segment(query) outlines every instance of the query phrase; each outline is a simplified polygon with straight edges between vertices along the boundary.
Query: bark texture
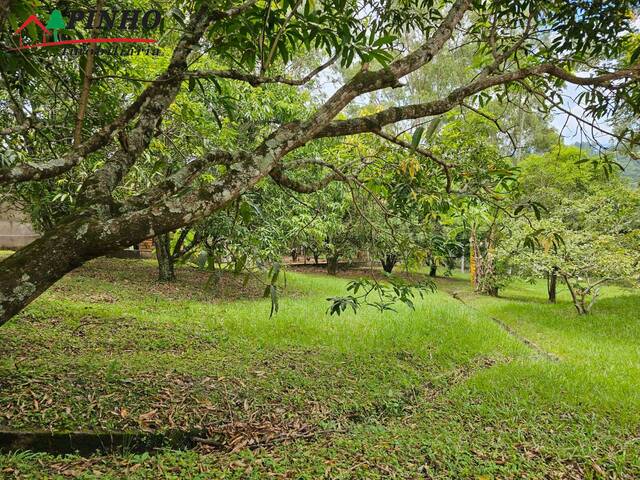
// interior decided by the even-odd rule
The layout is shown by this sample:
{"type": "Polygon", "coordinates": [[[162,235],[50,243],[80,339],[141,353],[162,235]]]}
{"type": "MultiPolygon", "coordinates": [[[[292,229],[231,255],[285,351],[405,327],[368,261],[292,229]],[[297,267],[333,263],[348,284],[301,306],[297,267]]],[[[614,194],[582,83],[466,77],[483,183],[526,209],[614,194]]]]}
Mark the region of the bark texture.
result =
{"type": "Polygon", "coordinates": [[[156,252],[156,256],[158,263],[158,280],[161,282],[172,282],[176,279],[175,275],[174,258],[171,251],[170,238],[170,234],[162,234],[160,235],[156,235],[153,240],[156,252]]]}
{"type": "Polygon", "coordinates": [[[497,284],[495,260],[496,228],[493,224],[481,241],[478,237],[477,230],[472,227],[470,235],[470,267],[472,275],[472,284],[476,292],[492,296],[498,296],[499,289],[497,284]]]}
{"type": "Polygon", "coordinates": [[[551,303],[556,303],[557,289],[557,284],[558,274],[556,269],[553,269],[548,275],[547,281],[548,293],[548,301],[551,303]]]}
{"type": "Polygon", "coordinates": [[[0,0],[0,26],[4,28],[4,21],[10,10],[11,2],[11,0],[0,0]]]}

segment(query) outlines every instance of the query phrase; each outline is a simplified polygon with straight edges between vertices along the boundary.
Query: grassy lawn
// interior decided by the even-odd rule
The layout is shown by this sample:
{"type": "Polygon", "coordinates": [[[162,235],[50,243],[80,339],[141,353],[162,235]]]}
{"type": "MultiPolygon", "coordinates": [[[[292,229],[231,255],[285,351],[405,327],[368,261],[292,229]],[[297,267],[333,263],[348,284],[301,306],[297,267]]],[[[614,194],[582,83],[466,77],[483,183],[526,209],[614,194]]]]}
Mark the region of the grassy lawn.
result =
{"type": "Polygon", "coordinates": [[[335,317],[326,316],[326,297],[344,292],[345,280],[320,275],[288,273],[288,292],[276,317],[269,319],[269,302],[259,298],[260,287],[225,277],[217,295],[201,290],[206,277],[195,271],[180,270],[177,285],[156,285],[153,262],[99,259],[71,274],[0,331],[0,426],[5,429],[90,430],[199,430],[218,443],[186,451],[163,450],[155,454],[97,455],[89,458],[19,452],[0,456],[0,474],[10,478],[418,478],[640,478],[640,294],[609,287],[589,318],[578,318],[563,291],[556,306],[544,303],[544,285],[514,284],[498,299],[473,296],[464,278],[441,279],[439,292],[419,301],[416,309],[383,316],[371,310],[335,317]],[[560,359],[552,362],[499,327],[493,316],[560,359]],[[232,300],[239,293],[250,299],[232,300]]]}

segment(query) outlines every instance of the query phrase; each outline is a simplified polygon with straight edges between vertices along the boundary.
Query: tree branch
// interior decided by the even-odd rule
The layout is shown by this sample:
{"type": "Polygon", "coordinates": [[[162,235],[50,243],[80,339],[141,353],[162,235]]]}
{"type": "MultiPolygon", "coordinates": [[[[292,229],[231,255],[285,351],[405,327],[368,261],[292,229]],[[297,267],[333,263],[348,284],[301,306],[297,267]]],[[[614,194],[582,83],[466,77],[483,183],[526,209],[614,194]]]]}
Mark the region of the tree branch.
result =
{"type": "Polygon", "coordinates": [[[416,147],[407,142],[380,130],[378,131],[374,131],[373,133],[390,142],[406,149],[414,151],[425,157],[430,159],[438,164],[442,169],[446,176],[446,191],[450,194],[452,185],[452,179],[450,169],[453,165],[448,164],[439,158],[430,150],[418,146],[416,147]]]}
{"type": "Polygon", "coordinates": [[[45,162],[29,162],[0,169],[0,184],[39,180],[55,177],[71,169],[84,160],[86,156],[106,146],[111,140],[114,133],[121,129],[137,116],[144,107],[159,97],[167,94],[167,83],[172,84],[181,79],[187,67],[186,59],[191,50],[198,42],[207,26],[213,21],[236,17],[254,5],[257,0],[249,0],[241,5],[222,11],[214,11],[208,14],[205,7],[196,13],[193,23],[187,30],[174,50],[170,64],[166,71],[148,86],[129,107],[110,123],[103,127],[84,142],[62,156],[45,162]]]}
{"type": "MultiPolygon", "coordinates": [[[[82,134],[82,128],[88,102],[94,67],[96,44],[91,44],[88,51],[84,70],[83,81],[77,112],[73,138],[74,140],[74,146],[78,146],[81,142],[82,134]]],[[[104,0],[97,0],[96,9],[93,21],[92,30],[92,38],[96,38],[98,34],[98,28],[100,21],[100,14],[104,4],[104,0]]]]}
{"type": "Polygon", "coordinates": [[[181,88],[182,78],[184,73],[188,67],[188,58],[197,45],[215,16],[208,11],[206,6],[202,6],[196,14],[175,48],[168,66],[166,70],[148,90],[152,90],[152,94],[148,94],[147,101],[141,106],[136,125],[132,131],[123,137],[122,147],[120,151],[105,163],[103,167],[95,172],[85,182],[82,187],[78,204],[83,205],[113,205],[111,193],[142,152],[147,149],[152,139],[165,111],[174,101],[181,88]]]}
{"type": "Polygon", "coordinates": [[[310,164],[316,164],[328,168],[334,172],[325,176],[321,179],[310,183],[304,183],[291,178],[285,174],[285,168],[281,165],[275,166],[269,173],[272,179],[278,184],[291,190],[304,194],[313,193],[324,188],[332,182],[340,180],[347,181],[347,176],[336,167],[328,163],[320,161],[309,161],[304,162],[310,164]]]}
{"type": "Polygon", "coordinates": [[[23,123],[19,125],[12,127],[8,127],[0,130],[0,136],[9,136],[18,133],[22,133],[32,129],[38,128],[38,127],[42,126],[37,119],[31,117],[27,117],[23,123]]]}
{"type": "Polygon", "coordinates": [[[227,166],[232,164],[235,158],[231,153],[221,150],[215,150],[193,160],[189,162],[179,170],[165,178],[158,184],[152,187],[142,194],[127,199],[124,205],[127,209],[139,208],[143,208],[166,197],[176,194],[188,185],[198,175],[205,171],[207,167],[215,165],[222,165],[227,166]]]}
{"type": "Polygon", "coordinates": [[[477,93],[495,86],[510,83],[530,77],[546,75],[564,80],[570,83],[581,85],[610,86],[613,81],[627,78],[636,79],[640,78],[640,65],[592,77],[580,77],[570,73],[553,64],[546,63],[513,71],[478,79],[462,87],[455,89],[444,98],[430,102],[390,108],[372,115],[351,119],[331,122],[317,134],[315,138],[342,136],[379,131],[385,125],[403,121],[443,114],[462,104],[463,100],[477,93]]]}
{"type": "Polygon", "coordinates": [[[430,38],[421,46],[411,53],[393,62],[388,66],[379,70],[371,71],[363,69],[359,72],[340,88],[319,108],[311,119],[298,124],[294,129],[289,124],[269,138],[282,137],[284,148],[279,152],[280,158],[290,151],[304,144],[313,138],[354,99],[363,94],[390,87],[400,87],[399,79],[420,68],[430,61],[444,46],[451,37],[455,28],[461,21],[470,6],[470,0],[457,0],[452,6],[447,14],[430,38]]]}
{"type": "Polygon", "coordinates": [[[220,78],[236,80],[245,82],[255,87],[264,84],[277,83],[295,86],[300,86],[304,85],[313,79],[318,74],[334,63],[338,59],[337,55],[313,70],[308,74],[302,78],[298,79],[289,78],[282,76],[268,77],[261,75],[257,75],[241,72],[237,70],[209,70],[186,72],[184,78],[220,78]]]}

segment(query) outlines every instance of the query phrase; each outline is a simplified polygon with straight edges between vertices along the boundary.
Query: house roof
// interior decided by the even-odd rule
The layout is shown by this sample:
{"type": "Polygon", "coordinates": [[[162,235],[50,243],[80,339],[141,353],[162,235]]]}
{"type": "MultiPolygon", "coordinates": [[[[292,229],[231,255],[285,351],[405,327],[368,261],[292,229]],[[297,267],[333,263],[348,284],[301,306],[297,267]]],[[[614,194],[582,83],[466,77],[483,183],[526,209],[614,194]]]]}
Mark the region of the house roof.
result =
{"type": "Polygon", "coordinates": [[[36,15],[32,15],[27,18],[27,19],[16,31],[15,33],[19,33],[25,28],[32,23],[35,23],[44,33],[49,34],[50,32],[38,18],[36,15]]]}

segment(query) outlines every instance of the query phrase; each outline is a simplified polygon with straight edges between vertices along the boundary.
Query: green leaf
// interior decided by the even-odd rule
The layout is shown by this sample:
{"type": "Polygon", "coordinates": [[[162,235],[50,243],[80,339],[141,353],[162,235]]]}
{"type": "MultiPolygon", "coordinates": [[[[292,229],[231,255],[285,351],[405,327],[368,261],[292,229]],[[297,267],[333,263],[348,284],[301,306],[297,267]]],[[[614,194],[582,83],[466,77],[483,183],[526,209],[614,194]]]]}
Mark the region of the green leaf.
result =
{"type": "Polygon", "coordinates": [[[420,143],[422,136],[424,132],[424,128],[425,127],[421,126],[414,131],[412,138],[412,146],[414,150],[417,149],[420,143]]]}
{"type": "Polygon", "coordinates": [[[374,47],[378,47],[393,43],[393,41],[395,41],[397,37],[394,35],[388,34],[374,41],[372,45],[374,47]]]}
{"type": "Polygon", "coordinates": [[[640,58],[640,44],[632,53],[630,59],[630,63],[633,64],[640,58]]]}

